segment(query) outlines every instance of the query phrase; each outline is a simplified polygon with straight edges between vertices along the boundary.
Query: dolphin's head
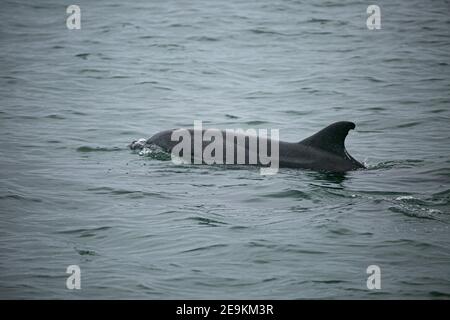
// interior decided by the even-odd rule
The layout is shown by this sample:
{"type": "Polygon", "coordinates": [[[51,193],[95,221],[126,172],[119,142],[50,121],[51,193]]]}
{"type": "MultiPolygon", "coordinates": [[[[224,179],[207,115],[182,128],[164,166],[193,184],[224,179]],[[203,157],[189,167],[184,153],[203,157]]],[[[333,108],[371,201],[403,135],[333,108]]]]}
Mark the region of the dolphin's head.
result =
{"type": "Polygon", "coordinates": [[[142,150],[146,144],[147,140],[142,138],[141,139],[135,140],[131,142],[128,146],[131,150],[142,150]]]}

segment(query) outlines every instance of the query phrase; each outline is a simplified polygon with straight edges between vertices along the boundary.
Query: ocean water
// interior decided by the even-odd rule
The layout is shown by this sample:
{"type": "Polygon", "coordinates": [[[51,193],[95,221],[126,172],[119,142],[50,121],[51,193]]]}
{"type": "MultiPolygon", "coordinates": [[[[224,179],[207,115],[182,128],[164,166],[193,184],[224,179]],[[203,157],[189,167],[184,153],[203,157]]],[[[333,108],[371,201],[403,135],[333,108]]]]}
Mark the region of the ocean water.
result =
{"type": "Polygon", "coordinates": [[[449,1],[375,1],[381,8],[381,30],[367,30],[367,1],[214,1],[118,1],[3,1],[0,11],[0,298],[119,299],[300,299],[307,298],[356,299],[448,299],[450,295],[450,30],[449,1]],[[136,155],[126,147],[132,140],[149,137],[160,130],[193,125],[193,120],[202,120],[205,127],[279,129],[281,140],[299,141],[335,121],[348,120],[357,124],[346,140],[347,151],[369,168],[340,175],[283,168],[274,176],[261,176],[257,168],[176,165],[162,158],[136,155]],[[66,29],[66,7],[73,3],[81,7],[81,30],[66,29]],[[81,290],[68,290],[66,285],[68,265],[78,265],[81,270],[81,290]],[[366,268],[376,264],[381,270],[381,289],[368,290],[366,268]]]}

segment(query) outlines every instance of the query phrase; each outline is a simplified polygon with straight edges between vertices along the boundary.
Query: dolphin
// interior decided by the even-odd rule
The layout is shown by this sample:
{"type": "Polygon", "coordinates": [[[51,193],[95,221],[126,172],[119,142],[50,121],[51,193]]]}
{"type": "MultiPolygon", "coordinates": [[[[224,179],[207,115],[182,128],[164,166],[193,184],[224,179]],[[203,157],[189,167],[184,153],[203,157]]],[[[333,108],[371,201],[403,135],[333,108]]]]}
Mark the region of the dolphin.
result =
{"type": "MultiPolygon", "coordinates": [[[[345,139],[349,131],[356,128],[354,122],[340,121],[332,124],[328,126],[311,136],[299,142],[290,142],[278,141],[279,149],[279,167],[308,169],[316,171],[333,172],[345,172],[365,168],[365,166],[350,156],[345,147],[345,139]]],[[[170,153],[174,147],[180,142],[176,139],[172,141],[172,135],[177,129],[172,129],[159,132],[148,139],[141,139],[133,141],[128,147],[133,150],[138,150],[155,145],[159,147],[164,151],[170,153]]],[[[238,139],[233,139],[234,147],[249,149],[249,136],[244,136],[245,144],[237,145],[238,139]]],[[[245,162],[240,164],[254,164],[249,162],[249,151],[245,156],[245,162]]],[[[268,152],[271,153],[271,140],[267,138],[268,146],[268,152]]],[[[206,141],[202,141],[203,151],[210,142],[206,141]]],[[[194,137],[194,130],[189,128],[190,137],[194,137]]],[[[224,161],[226,156],[226,146],[224,145],[223,153],[224,161]]],[[[225,136],[225,131],[220,131],[224,138],[225,136]]],[[[193,158],[193,148],[191,148],[191,157],[193,158]]],[[[264,165],[258,160],[257,165],[264,165]]],[[[234,158],[236,164],[236,151],[234,158]]]]}

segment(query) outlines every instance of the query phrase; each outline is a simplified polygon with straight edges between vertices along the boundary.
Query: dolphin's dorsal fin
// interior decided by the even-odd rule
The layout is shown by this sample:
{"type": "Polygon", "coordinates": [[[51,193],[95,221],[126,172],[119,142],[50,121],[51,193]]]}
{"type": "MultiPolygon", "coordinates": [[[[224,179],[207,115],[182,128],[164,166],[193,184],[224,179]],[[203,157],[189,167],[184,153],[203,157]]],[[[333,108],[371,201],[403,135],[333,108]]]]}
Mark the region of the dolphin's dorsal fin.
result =
{"type": "Polygon", "coordinates": [[[332,124],[311,136],[299,142],[299,144],[323,150],[343,157],[352,159],[346,151],[344,142],[349,130],[356,128],[354,122],[340,121],[332,124]]]}

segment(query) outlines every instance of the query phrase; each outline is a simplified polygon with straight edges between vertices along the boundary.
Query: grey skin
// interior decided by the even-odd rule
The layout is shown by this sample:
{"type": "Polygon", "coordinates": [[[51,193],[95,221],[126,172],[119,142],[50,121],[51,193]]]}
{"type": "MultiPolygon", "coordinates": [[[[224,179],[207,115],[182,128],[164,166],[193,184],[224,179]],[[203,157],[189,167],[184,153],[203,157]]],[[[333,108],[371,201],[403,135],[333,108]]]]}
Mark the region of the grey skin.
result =
{"type": "MultiPolygon", "coordinates": [[[[279,167],[298,168],[329,172],[343,172],[365,168],[362,164],[349,155],[345,147],[345,139],[349,131],[355,128],[355,124],[352,122],[343,121],[334,123],[311,136],[299,142],[294,143],[279,141],[279,167]]],[[[159,132],[147,140],[141,139],[133,142],[128,146],[133,150],[139,150],[152,145],[157,145],[165,151],[170,153],[173,147],[179,143],[179,141],[171,141],[172,134],[176,129],[159,132]]],[[[243,164],[249,164],[248,150],[249,142],[246,135],[245,145],[238,144],[236,139],[233,141],[235,149],[235,164],[236,160],[237,148],[245,148],[246,152],[245,161],[243,164]]],[[[223,153],[225,164],[226,143],[224,138],[224,149],[223,153]]],[[[268,139],[267,149],[270,156],[270,139],[268,139]]],[[[193,129],[190,129],[191,139],[193,144],[193,129]]],[[[209,144],[209,141],[203,141],[203,148],[209,144]]],[[[256,165],[262,165],[258,156],[258,161],[256,165]]],[[[224,131],[222,131],[223,137],[225,137],[224,131]]],[[[190,158],[193,159],[192,153],[190,158]]]]}

